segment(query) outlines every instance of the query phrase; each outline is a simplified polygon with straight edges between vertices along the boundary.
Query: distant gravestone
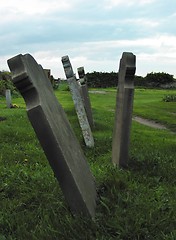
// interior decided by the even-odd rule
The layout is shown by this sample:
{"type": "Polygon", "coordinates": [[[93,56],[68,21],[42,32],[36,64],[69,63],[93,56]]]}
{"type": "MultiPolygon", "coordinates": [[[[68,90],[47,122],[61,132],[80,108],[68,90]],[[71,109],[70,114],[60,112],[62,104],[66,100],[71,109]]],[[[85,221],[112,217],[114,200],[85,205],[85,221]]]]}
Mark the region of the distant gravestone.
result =
{"type": "Polygon", "coordinates": [[[136,58],[133,54],[128,52],[124,52],[120,61],[119,73],[118,78],[118,91],[116,103],[115,123],[113,135],[112,152],[112,161],[114,165],[118,165],[121,167],[126,167],[128,162],[129,152],[130,135],[130,131],[132,119],[133,104],[134,90],[134,78],[136,67],[136,58]]]}
{"type": "Polygon", "coordinates": [[[10,89],[6,89],[5,94],[6,98],[6,102],[7,108],[11,108],[12,106],[11,94],[11,90],[10,89]]]}
{"type": "Polygon", "coordinates": [[[72,96],[78,118],[80,126],[82,130],[83,136],[86,146],[90,147],[94,147],[94,141],[90,126],[88,121],[84,106],[78,83],[77,84],[76,78],[74,73],[68,56],[64,56],[63,58],[62,56],[62,61],[65,73],[69,86],[72,96]]]}
{"type": "Polygon", "coordinates": [[[89,96],[87,84],[86,79],[84,68],[85,67],[79,67],[77,70],[78,72],[80,85],[82,97],[85,109],[89,123],[89,124],[91,128],[92,130],[94,126],[94,123],[92,113],[91,104],[89,96]]]}
{"type": "Polygon", "coordinates": [[[49,69],[44,69],[45,74],[47,75],[48,79],[50,79],[51,75],[51,70],[49,69]]]}
{"type": "Polygon", "coordinates": [[[51,74],[51,69],[44,69],[44,71],[46,75],[50,82],[51,82],[52,86],[54,86],[55,82],[55,81],[52,75],[51,74]]]}
{"type": "Polygon", "coordinates": [[[22,95],[27,105],[27,114],[50,164],[59,182],[68,204],[71,210],[74,214],[82,214],[93,218],[95,216],[96,196],[95,184],[84,155],[77,139],[74,134],[64,111],[55,96],[53,92],[52,86],[47,77],[42,67],[38,65],[34,58],[30,54],[22,55],[20,54],[8,60],[8,64],[13,76],[13,82],[22,95]]]}

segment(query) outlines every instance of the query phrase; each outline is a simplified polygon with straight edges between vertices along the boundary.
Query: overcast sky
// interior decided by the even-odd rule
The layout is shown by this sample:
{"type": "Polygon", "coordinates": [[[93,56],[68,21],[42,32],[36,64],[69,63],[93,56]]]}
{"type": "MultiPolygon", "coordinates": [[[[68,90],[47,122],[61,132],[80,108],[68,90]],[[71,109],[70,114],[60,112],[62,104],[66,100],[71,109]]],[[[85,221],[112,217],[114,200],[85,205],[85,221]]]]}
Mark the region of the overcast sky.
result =
{"type": "Polygon", "coordinates": [[[78,67],[84,66],[86,72],[99,71],[105,72],[118,71],[119,65],[119,61],[123,52],[131,52],[136,55],[137,65],[136,74],[144,76],[150,72],[165,72],[172,74],[176,77],[176,0],[104,0],[100,1],[90,0],[85,1],[81,0],[72,0],[68,1],[62,0],[1,0],[0,7],[0,70],[8,70],[7,59],[19,54],[29,53],[45,68],[50,68],[55,78],[61,77],[65,77],[61,61],[62,56],[68,55],[76,73],[78,67]]]}

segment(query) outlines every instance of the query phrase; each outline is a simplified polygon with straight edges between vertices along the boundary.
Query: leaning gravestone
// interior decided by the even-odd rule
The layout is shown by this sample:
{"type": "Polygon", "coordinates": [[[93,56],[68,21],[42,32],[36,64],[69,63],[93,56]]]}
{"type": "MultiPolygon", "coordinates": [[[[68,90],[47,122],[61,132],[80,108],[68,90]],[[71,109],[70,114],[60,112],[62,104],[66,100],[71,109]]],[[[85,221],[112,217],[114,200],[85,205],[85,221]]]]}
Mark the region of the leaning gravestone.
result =
{"type": "Polygon", "coordinates": [[[94,123],[92,113],[90,100],[88,90],[86,79],[84,68],[85,67],[80,67],[77,69],[79,77],[79,81],[81,85],[80,87],[83,101],[85,109],[87,116],[88,122],[89,120],[89,124],[91,128],[92,130],[94,126],[94,123]]]}
{"type": "Polygon", "coordinates": [[[116,102],[115,124],[114,129],[113,135],[112,152],[112,161],[114,165],[118,165],[121,167],[126,167],[127,165],[129,152],[130,132],[131,125],[132,119],[133,104],[134,90],[134,77],[136,68],[135,63],[136,65],[136,58],[133,54],[128,52],[124,52],[120,61],[120,64],[118,78],[118,92],[116,102]]]}
{"type": "Polygon", "coordinates": [[[72,96],[78,118],[80,126],[82,130],[84,140],[87,147],[94,147],[94,141],[90,126],[88,121],[84,106],[82,98],[77,81],[72,68],[70,61],[68,56],[64,56],[63,58],[62,56],[62,61],[65,73],[69,86],[72,96]]]}
{"type": "Polygon", "coordinates": [[[30,54],[22,55],[20,54],[8,60],[8,64],[13,76],[13,82],[24,98],[27,106],[27,111],[29,119],[33,127],[50,164],[59,182],[68,204],[73,213],[78,214],[82,214],[86,216],[94,217],[96,204],[96,193],[94,181],[79,143],[74,134],[64,111],[54,95],[52,87],[44,71],[40,65],[38,65],[34,58],[30,54]]]}

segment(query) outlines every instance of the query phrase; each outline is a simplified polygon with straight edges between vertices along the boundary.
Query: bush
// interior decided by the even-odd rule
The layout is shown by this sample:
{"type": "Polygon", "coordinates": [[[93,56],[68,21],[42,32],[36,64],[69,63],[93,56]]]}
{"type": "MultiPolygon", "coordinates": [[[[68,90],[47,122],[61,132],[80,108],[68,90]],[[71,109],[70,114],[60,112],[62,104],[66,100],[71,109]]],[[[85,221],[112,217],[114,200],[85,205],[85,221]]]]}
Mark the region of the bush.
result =
{"type": "MultiPolygon", "coordinates": [[[[172,88],[176,85],[173,75],[167,74],[169,73],[160,72],[156,73],[152,72],[150,73],[148,73],[145,77],[139,76],[135,76],[134,81],[134,85],[137,86],[153,88],[163,87],[172,88]]],[[[118,73],[113,72],[107,73],[109,72],[98,72],[94,71],[94,72],[86,74],[87,79],[87,83],[89,87],[97,88],[116,87],[118,84],[118,73]]]]}
{"type": "Polygon", "coordinates": [[[166,102],[176,102],[176,95],[172,94],[171,95],[167,95],[163,97],[163,101],[166,102]]]}
{"type": "Polygon", "coordinates": [[[96,88],[101,88],[112,87],[116,87],[118,83],[118,73],[113,72],[109,73],[105,72],[99,72],[93,71],[95,72],[89,73],[86,74],[87,80],[87,84],[89,87],[96,88]]]}
{"type": "Polygon", "coordinates": [[[134,78],[134,85],[136,86],[140,86],[145,87],[146,86],[146,82],[144,77],[140,76],[137,76],[137,74],[134,78]]]}
{"type": "Polygon", "coordinates": [[[11,77],[11,73],[6,71],[2,71],[2,73],[0,70],[0,95],[5,95],[5,91],[6,89],[10,89],[12,93],[13,94],[17,94],[17,95],[19,94],[17,90],[12,81],[11,77]]]}
{"type": "Polygon", "coordinates": [[[156,87],[160,87],[160,85],[169,84],[173,83],[175,80],[173,76],[174,75],[171,75],[167,73],[161,72],[157,73],[151,72],[152,73],[148,73],[145,78],[145,80],[148,86],[156,87]]]}
{"type": "Polygon", "coordinates": [[[5,95],[5,91],[6,89],[10,89],[12,93],[13,94],[17,94],[18,95],[19,94],[17,90],[11,81],[7,80],[0,80],[0,95],[5,95]]]}

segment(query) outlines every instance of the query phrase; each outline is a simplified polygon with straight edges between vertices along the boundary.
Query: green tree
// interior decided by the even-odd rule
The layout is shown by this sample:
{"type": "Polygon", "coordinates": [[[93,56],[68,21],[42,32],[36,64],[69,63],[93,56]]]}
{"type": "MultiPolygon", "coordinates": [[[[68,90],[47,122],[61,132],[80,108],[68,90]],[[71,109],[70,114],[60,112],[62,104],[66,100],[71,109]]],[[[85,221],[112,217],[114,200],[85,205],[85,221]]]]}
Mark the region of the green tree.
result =
{"type": "Polygon", "coordinates": [[[163,84],[169,84],[174,82],[175,80],[173,76],[174,75],[167,74],[169,73],[160,72],[156,73],[152,72],[150,73],[148,73],[145,78],[146,81],[148,86],[149,85],[150,85],[154,87],[158,87],[163,84]]]}
{"type": "Polygon", "coordinates": [[[137,86],[146,86],[146,82],[144,77],[140,76],[137,76],[137,74],[134,78],[134,85],[137,86]]]}
{"type": "Polygon", "coordinates": [[[17,92],[16,88],[13,83],[11,79],[11,73],[7,71],[0,71],[0,95],[4,95],[5,94],[5,90],[8,89],[10,89],[12,92],[13,93],[17,94],[17,92]]]}
{"type": "Polygon", "coordinates": [[[110,87],[114,87],[117,86],[118,82],[118,73],[112,72],[111,73],[105,72],[97,72],[95,71],[91,73],[87,73],[86,75],[87,79],[87,83],[89,87],[102,88],[110,87]]]}

